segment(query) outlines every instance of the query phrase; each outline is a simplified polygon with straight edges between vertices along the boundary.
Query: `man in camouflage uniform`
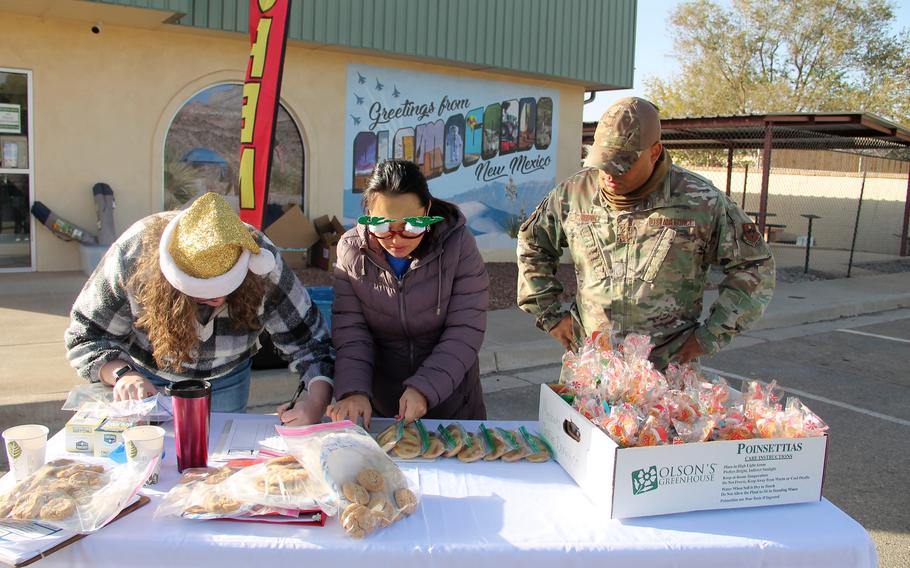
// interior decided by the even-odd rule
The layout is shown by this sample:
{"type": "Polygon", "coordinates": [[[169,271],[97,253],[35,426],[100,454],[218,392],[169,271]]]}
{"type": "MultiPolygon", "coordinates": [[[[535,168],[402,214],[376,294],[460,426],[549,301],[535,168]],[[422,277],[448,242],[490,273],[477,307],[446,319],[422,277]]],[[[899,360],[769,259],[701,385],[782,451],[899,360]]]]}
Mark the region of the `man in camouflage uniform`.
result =
{"type": "Polygon", "coordinates": [[[552,335],[568,349],[575,349],[585,337],[598,330],[611,329],[620,338],[631,332],[651,335],[655,346],[651,359],[659,369],[672,361],[685,362],[713,354],[757,321],[770,301],[775,281],[774,261],[754,222],[707,179],[671,163],[671,158],[660,142],[660,123],[657,108],[645,99],[627,98],[616,102],[601,117],[584,169],[555,187],[521,226],[518,238],[518,306],[536,317],[538,326],[552,335]],[[559,259],[567,246],[575,264],[577,287],[576,302],[566,311],[558,299],[564,288],[555,276],[559,259]],[[703,323],[700,319],[707,276],[711,265],[722,266],[725,276],[719,287],[719,296],[703,323]]]}

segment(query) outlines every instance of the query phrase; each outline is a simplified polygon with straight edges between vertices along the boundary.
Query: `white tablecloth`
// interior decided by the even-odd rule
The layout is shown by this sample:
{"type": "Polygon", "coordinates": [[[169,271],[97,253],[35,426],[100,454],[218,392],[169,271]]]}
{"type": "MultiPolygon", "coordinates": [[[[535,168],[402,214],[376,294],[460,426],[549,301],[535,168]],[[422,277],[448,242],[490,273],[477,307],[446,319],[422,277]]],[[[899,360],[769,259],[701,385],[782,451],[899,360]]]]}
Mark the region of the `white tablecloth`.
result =
{"type": "MultiPolygon", "coordinates": [[[[447,458],[431,463],[401,464],[406,474],[418,480],[422,499],[416,514],[360,541],[347,538],[334,518],[323,528],[215,521],[157,520],[152,517],[162,494],[178,480],[170,433],[168,455],[162,467],[159,490],[143,490],[153,499],[149,505],[41,561],[40,566],[218,567],[281,566],[374,566],[380,568],[453,566],[458,568],[559,567],[591,566],[680,567],[875,567],[877,562],[873,543],[864,528],[825,499],[817,503],[671,515],[620,521],[607,519],[588,500],[556,462],[542,464],[487,462],[468,464],[447,458]]],[[[212,448],[226,418],[245,419],[242,415],[217,415],[212,415],[212,448]]],[[[48,455],[62,454],[63,438],[61,432],[52,439],[48,455]]]]}

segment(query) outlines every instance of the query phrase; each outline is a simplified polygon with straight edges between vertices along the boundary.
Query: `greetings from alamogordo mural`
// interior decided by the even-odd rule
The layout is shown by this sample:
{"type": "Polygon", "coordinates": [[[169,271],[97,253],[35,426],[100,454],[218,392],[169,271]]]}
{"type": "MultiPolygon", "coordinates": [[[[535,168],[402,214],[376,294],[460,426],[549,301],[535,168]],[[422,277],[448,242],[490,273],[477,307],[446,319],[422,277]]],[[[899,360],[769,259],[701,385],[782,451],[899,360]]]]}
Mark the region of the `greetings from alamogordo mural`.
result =
{"type": "Polygon", "coordinates": [[[514,237],[519,223],[555,184],[558,112],[559,103],[557,90],[496,81],[486,81],[363,65],[350,65],[348,69],[345,140],[344,223],[348,225],[361,214],[361,194],[376,163],[386,158],[403,158],[419,163],[433,195],[456,203],[461,207],[481,248],[509,248],[515,245],[514,237]]]}

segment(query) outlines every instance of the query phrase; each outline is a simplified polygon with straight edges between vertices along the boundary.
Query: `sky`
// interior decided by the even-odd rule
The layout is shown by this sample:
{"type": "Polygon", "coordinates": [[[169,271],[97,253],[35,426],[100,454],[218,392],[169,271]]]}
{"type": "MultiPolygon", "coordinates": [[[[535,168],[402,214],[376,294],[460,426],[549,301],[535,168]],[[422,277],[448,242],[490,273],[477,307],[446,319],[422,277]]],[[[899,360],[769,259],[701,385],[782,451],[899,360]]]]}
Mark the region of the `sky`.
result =
{"type": "MultiPolygon", "coordinates": [[[[679,66],[673,54],[673,45],[667,29],[667,22],[672,11],[683,0],[638,0],[638,16],[636,32],[635,67],[633,89],[598,92],[593,102],[585,105],[583,117],[585,121],[596,121],[611,103],[620,98],[628,96],[644,96],[644,84],[646,79],[652,76],[668,77],[678,74],[679,66]]],[[[892,0],[896,16],[895,25],[896,29],[910,28],[910,0],[892,0]]],[[[719,0],[723,4],[730,4],[729,0],[719,0]]]]}

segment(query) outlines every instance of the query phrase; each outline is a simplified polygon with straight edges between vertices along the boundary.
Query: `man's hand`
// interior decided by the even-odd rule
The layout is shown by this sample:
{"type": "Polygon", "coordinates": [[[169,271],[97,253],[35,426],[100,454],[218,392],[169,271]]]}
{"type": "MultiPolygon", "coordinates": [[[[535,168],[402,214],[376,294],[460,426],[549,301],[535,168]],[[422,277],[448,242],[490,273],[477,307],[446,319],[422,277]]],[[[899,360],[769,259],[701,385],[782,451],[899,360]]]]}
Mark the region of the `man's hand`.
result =
{"type": "Polygon", "coordinates": [[[295,402],[292,408],[288,409],[292,402],[285,403],[277,408],[277,413],[282,424],[290,426],[300,426],[319,423],[326,414],[326,410],[332,396],[332,388],[329,383],[322,381],[311,382],[308,392],[295,402]]]}
{"type": "Polygon", "coordinates": [[[567,314],[560,322],[549,331],[550,335],[554,337],[568,351],[576,351],[577,347],[575,340],[571,315],[567,314]]]}
{"type": "Polygon", "coordinates": [[[399,417],[403,419],[405,424],[409,424],[423,417],[427,411],[427,400],[420,392],[412,387],[407,387],[399,401],[399,417]]]}
{"type": "Polygon", "coordinates": [[[696,334],[692,332],[681,347],[672,358],[672,360],[681,363],[687,363],[698,358],[706,352],[697,340],[696,334]]]}
{"type": "Polygon", "coordinates": [[[372,407],[370,399],[365,394],[352,394],[339,401],[330,408],[329,415],[333,421],[339,421],[348,419],[356,423],[359,417],[363,417],[363,425],[365,429],[369,428],[372,412],[372,407]]]}
{"type": "Polygon", "coordinates": [[[136,372],[129,372],[117,381],[113,388],[113,401],[136,399],[134,400],[140,400],[152,396],[158,392],[155,386],[148,380],[140,374],[136,372]]]}

